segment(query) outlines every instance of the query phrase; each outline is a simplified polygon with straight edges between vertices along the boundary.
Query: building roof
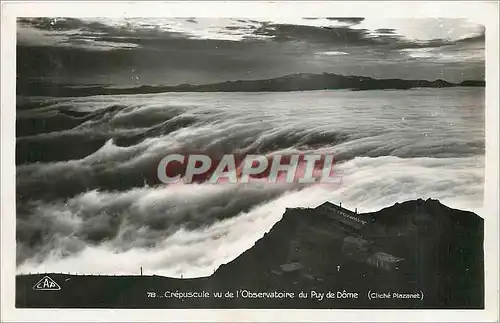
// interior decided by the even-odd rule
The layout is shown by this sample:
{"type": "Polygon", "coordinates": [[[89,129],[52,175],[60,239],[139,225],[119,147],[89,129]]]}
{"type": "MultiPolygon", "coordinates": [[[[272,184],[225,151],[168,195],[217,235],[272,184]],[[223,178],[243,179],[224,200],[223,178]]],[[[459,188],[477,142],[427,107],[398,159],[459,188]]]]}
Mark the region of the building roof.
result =
{"type": "Polygon", "coordinates": [[[329,202],[325,202],[325,203],[317,207],[315,210],[322,212],[340,222],[353,228],[358,230],[365,226],[368,222],[360,218],[359,215],[347,209],[341,207],[329,202]]]}
{"type": "Polygon", "coordinates": [[[396,257],[392,255],[386,253],[380,252],[376,252],[369,258],[375,258],[378,260],[380,260],[386,262],[395,263],[400,261],[404,259],[402,258],[396,257]]]}
{"type": "Polygon", "coordinates": [[[303,267],[300,263],[297,262],[285,264],[280,265],[282,271],[287,272],[298,270],[303,268],[303,267]]]}
{"type": "Polygon", "coordinates": [[[358,237],[350,236],[346,236],[348,237],[344,238],[344,242],[359,244],[370,244],[370,242],[364,239],[358,237]]]}

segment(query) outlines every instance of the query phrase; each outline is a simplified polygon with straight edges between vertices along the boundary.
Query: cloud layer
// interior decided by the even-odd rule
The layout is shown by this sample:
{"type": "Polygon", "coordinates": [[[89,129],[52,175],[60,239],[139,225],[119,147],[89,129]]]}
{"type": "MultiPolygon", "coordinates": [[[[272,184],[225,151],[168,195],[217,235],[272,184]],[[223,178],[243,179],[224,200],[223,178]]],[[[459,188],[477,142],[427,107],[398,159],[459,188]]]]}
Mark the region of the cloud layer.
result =
{"type": "Polygon", "coordinates": [[[295,73],[317,73],[328,72],[379,77],[420,78],[427,79],[443,78],[450,81],[458,81],[469,78],[484,79],[484,26],[462,19],[405,19],[381,20],[357,18],[314,18],[284,19],[280,21],[260,21],[249,19],[173,18],[85,18],[19,18],[18,23],[18,79],[22,82],[42,79],[65,83],[84,84],[97,83],[127,85],[154,84],[205,83],[228,80],[266,78],[295,73]]]}

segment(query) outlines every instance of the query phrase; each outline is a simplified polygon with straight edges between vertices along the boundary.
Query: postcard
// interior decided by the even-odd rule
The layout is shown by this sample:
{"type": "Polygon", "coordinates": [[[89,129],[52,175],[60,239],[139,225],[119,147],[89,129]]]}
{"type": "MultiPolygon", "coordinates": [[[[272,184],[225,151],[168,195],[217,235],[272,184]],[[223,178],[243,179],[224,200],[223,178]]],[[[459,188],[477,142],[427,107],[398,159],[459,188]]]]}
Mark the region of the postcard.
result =
{"type": "Polygon", "coordinates": [[[118,2],[2,3],[2,321],[106,320],[111,321],[430,321],[496,321],[498,316],[498,2],[202,2],[118,2]]]}

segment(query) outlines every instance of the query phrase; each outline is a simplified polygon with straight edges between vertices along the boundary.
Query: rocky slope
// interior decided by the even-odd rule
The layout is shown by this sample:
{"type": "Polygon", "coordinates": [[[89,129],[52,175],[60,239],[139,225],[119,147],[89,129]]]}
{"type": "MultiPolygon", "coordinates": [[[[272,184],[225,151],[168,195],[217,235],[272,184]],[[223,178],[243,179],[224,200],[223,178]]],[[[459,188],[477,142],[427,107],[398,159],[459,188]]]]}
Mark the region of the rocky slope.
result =
{"type": "Polygon", "coordinates": [[[198,279],[180,279],[152,276],[94,276],[48,275],[62,287],[60,291],[35,291],[32,286],[46,275],[26,275],[17,277],[16,300],[17,307],[69,307],[220,308],[484,308],[484,296],[483,219],[473,213],[449,208],[436,200],[419,200],[397,204],[373,213],[357,214],[327,203],[315,209],[289,209],[278,223],[251,248],[229,263],[221,266],[212,276],[198,279]],[[181,299],[171,295],[176,291],[187,292],[206,292],[209,296],[198,294],[194,297],[185,294],[181,299]],[[215,297],[215,292],[221,292],[223,297],[215,297]]]}

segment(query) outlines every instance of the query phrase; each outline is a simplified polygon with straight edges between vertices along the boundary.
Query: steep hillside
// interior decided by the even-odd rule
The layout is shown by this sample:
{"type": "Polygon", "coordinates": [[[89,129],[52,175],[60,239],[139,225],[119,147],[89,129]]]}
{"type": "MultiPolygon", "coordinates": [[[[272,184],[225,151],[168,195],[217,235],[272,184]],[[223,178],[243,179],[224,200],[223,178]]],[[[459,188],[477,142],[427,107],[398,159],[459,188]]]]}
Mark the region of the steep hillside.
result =
{"type": "Polygon", "coordinates": [[[484,301],[483,219],[473,213],[449,208],[436,200],[419,200],[397,204],[373,213],[358,214],[327,202],[314,209],[288,209],[280,221],[251,248],[232,261],[222,266],[210,277],[194,279],[178,279],[153,276],[133,277],[50,275],[62,288],[58,291],[36,291],[31,287],[45,275],[17,276],[16,301],[18,307],[127,307],[182,308],[189,307],[212,308],[483,308],[484,301]],[[165,296],[165,291],[205,291],[211,296],[178,298],[165,296]],[[221,292],[228,297],[214,297],[213,292],[221,292]],[[155,292],[155,297],[148,296],[148,292],[155,292]],[[306,297],[297,297],[302,291],[306,297]]]}

